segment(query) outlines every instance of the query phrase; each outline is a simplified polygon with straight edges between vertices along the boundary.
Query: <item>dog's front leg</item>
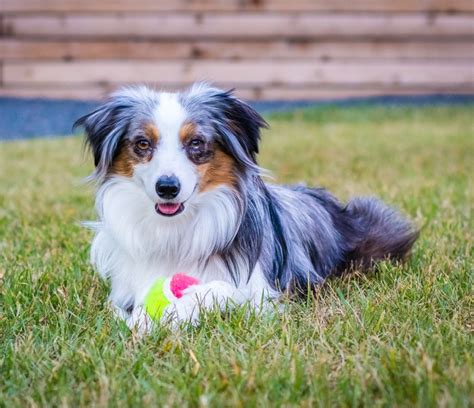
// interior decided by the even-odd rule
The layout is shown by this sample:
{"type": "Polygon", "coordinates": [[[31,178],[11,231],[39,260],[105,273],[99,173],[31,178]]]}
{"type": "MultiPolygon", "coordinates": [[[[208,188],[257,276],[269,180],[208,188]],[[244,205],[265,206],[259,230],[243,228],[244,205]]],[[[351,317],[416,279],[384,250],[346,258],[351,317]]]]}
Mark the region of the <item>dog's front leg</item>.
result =
{"type": "Polygon", "coordinates": [[[212,282],[192,286],[185,290],[182,297],[166,307],[162,319],[165,322],[169,322],[174,325],[178,325],[185,322],[188,322],[194,325],[199,321],[199,316],[202,311],[218,308],[223,311],[228,307],[232,307],[246,301],[246,295],[233,285],[224,281],[210,281],[212,282]]]}

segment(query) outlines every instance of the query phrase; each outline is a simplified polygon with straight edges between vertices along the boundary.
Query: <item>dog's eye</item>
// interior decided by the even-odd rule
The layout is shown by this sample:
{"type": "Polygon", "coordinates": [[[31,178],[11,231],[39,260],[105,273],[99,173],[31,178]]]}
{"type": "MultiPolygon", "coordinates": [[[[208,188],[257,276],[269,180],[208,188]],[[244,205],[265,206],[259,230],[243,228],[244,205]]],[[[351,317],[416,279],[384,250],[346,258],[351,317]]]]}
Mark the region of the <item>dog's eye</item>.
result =
{"type": "Polygon", "coordinates": [[[211,146],[209,146],[207,142],[201,138],[196,137],[192,139],[186,144],[185,149],[189,159],[196,164],[202,164],[206,162],[212,155],[212,150],[211,146]]]}
{"type": "Polygon", "coordinates": [[[196,149],[201,148],[204,144],[204,142],[200,139],[193,139],[189,142],[188,146],[194,149],[196,149]]]}
{"type": "Polygon", "coordinates": [[[141,139],[137,141],[136,144],[135,144],[138,149],[143,150],[147,150],[150,146],[150,142],[148,140],[144,139],[141,139]]]}

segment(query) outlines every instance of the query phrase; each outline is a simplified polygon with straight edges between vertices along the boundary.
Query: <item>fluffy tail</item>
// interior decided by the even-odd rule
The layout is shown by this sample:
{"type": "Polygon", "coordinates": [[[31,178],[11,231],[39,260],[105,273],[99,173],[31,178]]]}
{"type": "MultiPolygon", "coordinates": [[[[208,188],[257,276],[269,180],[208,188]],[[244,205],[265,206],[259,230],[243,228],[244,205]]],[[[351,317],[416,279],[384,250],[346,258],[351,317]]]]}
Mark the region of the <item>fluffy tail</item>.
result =
{"type": "Polygon", "coordinates": [[[350,244],[346,267],[351,265],[355,267],[370,268],[377,260],[388,259],[401,260],[408,254],[419,234],[418,230],[409,221],[405,219],[396,211],[379,200],[374,198],[355,198],[349,202],[345,210],[346,214],[351,219],[355,234],[348,241],[350,244]]]}

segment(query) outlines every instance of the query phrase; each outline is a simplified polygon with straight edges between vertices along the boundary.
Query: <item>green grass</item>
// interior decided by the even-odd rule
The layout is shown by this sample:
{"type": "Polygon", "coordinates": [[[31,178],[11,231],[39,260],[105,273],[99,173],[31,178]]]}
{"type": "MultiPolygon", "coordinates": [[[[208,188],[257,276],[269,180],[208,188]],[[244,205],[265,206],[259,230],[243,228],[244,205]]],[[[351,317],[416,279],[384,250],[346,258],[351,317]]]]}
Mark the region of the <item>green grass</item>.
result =
{"type": "Polygon", "coordinates": [[[78,137],[0,144],[0,406],[175,406],[452,406],[469,407],[474,403],[473,277],[473,207],[474,143],[473,108],[468,107],[319,109],[268,117],[273,129],[265,133],[260,163],[273,171],[278,182],[299,182],[326,186],[343,199],[358,194],[375,194],[404,210],[423,230],[407,265],[380,264],[377,273],[329,281],[314,298],[300,304],[290,303],[280,315],[247,316],[242,309],[225,318],[209,312],[200,327],[175,333],[163,328],[141,341],[132,335],[104,309],[108,288],[87,264],[91,233],[80,226],[80,221],[94,218],[92,191],[80,181],[91,169],[90,160],[81,154],[81,141],[78,137]]]}

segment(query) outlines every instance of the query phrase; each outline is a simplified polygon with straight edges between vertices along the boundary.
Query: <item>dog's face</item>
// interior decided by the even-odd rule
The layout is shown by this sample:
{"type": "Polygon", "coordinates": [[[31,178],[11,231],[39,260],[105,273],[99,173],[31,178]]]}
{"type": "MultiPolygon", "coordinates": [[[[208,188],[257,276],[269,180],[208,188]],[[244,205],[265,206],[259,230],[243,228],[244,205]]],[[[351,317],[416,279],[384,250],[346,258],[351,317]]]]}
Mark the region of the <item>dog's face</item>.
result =
{"type": "Polygon", "coordinates": [[[99,183],[114,177],[126,177],[145,191],[158,216],[173,217],[186,211],[187,206],[200,194],[222,186],[232,189],[238,188],[239,179],[258,171],[255,159],[257,153],[261,127],[266,125],[264,120],[250,107],[230,94],[204,85],[197,85],[184,93],[158,93],[144,87],[125,89],[115,94],[94,112],[79,119],[75,124],[85,126],[88,141],[94,154],[96,169],[94,174],[99,183]]]}

